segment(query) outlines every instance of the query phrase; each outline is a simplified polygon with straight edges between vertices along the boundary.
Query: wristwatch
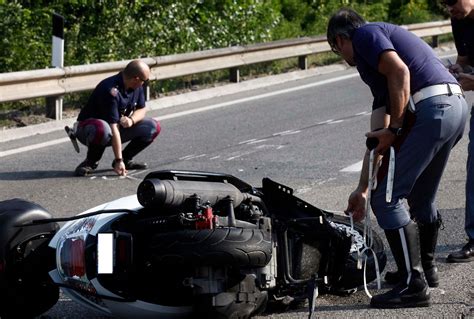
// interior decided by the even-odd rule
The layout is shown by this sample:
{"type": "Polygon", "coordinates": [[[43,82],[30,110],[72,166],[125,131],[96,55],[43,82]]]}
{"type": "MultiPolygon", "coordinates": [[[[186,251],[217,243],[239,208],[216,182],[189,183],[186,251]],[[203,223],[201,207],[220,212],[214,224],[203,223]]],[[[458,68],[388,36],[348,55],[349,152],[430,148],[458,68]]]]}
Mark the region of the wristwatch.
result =
{"type": "Polygon", "coordinates": [[[401,128],[394,128],[389,126],[388,128],[390,131],[391,132],[396,136],[401,136],[403,133],[403,128],[399,127],[401,128]]]}

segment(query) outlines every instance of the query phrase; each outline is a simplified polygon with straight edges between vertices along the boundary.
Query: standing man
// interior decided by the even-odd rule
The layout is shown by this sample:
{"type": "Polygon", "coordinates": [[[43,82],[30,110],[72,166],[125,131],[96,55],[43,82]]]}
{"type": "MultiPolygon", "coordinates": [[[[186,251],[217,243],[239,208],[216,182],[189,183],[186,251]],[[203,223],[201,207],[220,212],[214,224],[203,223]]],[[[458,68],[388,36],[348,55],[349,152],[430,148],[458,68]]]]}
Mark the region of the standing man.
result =
{"type": "MultiPolygon", "coordinates": [[[[357,68],[363,81],[370,87],[374,98],[371,120],[371,131],[365,135],[379,140],[375,153],[383,156],[376,189],[371,192],[371,205],[379,224],[385,233],[402,279],[391,291],[372,297],[370,305],[377,308],[428,307],[430,297],[424,271],[438,277],[433,262],[438,232],[438,213],[434,203],[438,186],[452,148],[462,136],[466,119],[467,107],[462,91],[455,78],[449,73],[430,47],[424,41],[401,27],[383,22],[368,23],[352,9],[341,9],[332,16],[328,24],[327,39],[333,51],[341,55],[347,63],[357,68]],[[395,150],[395,165],[392,198],[390,202],[386,202],[387,174],[388,151],[392,145],[395,150]],[[404,205],[404,198],[408,200],[410,211],[404,205]]],[[[352,213],[356,221],[365,218],[368,193],[368,150],[366,152],[359,184],[349,197],[346,213],[352,213]]]]}
{"type": "Polygon", "coordinates": [[[133,159],[137,154],[150,145],[160,132],[160,124],[152,118],[146,118],[145,98],[143,85],[149,81],[150,70],[147,64],[140,60],[132,60],[123,71],[100,82],[93,91],[86,105],[81,111],[77,119],[77,127],[75,134],[80,142],[88,147],[87,157],[75,170],[76,176],[86,176],[91,174],[97,167],[106,147],[111,145],[115,158],[112,163],[113,170],[120,176],[126,176],[129,169],[147,169],[147,164],[134,161],[133,159]],[[122,152],[122,143],[130,142],[122,152]]]}
{"type": "MultiPolygon", "coordinates": [[[[458,54],[456,64],[451,66],[450,69],[458,78],[458,80],[464,90],[474,90],[474,78],[472,65],[474,67],[474,0],[443,0],[452,18],[451,21],[454,39],[458,54]]],[[[448,255],[447,262],[467,262],[474,261],[474,109],[471,108],[469,139],[467,165],[465,216],[465,228],[468,238],[468,243],[458,251],[448,255]]]]}

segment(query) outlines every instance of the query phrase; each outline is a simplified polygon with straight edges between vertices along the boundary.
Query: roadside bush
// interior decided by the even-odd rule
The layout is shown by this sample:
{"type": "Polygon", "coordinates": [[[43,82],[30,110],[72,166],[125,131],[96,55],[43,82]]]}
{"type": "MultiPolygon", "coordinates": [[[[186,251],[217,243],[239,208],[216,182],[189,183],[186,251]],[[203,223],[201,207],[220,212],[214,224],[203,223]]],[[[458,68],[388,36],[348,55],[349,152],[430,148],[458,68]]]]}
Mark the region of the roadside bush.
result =
{"type": "MultiPolygon", "coordinates": [[[[47,68],[51,65],[51,29],[52,14],[57,13],[65,17],[65,51],[64,62],[65,66],[125,60],[143,57],[161,56],[306,36],[325,35],[328,20],[332,13],[342,6],[354,8],[369,21],[385,21],[401,24],[421,22],[446,18],[446,13],[438,1],[422,0],[179,0],[144,0],[140,1],[108,0],[95,1],[85,0],[30,0],[14,1],[0,0],[0,73],[47,68]]],[[[200,84],[207,84],[228,79],[228,72],[226,70],[152,83],[152,93],[161,94],[176,90],[185,90],[200,84]]],[[[271,62],[241,68],[242,77],[252,77],[262,73],[271,74],[296,67],[296,61],[290,60],[271,62]]],[[[0,104],[0,112],[4,114],[13,109],[29,108],[40,109],[41,98],[34,100],[0,104]]],[[[79,107],[84,104],[87,93],[66,95],[64,102],[65,107],[79,107]]],[[[316,58],[318,64],[334,61],[335,57],[330,53],[316,58]]]]}

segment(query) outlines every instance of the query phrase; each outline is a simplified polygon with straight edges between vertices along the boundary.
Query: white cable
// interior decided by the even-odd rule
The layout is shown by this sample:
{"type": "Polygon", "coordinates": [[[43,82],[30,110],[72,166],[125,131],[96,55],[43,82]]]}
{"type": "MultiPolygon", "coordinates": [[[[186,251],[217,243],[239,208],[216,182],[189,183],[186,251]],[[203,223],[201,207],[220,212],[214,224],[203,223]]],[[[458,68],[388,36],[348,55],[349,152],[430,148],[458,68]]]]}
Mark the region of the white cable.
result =
{"type": "Polygon", "coordinates": [[[388,170],[387,177],[386,198],[386,202],[389,203],[392,201],[393,185],[394,181],[395,163],[395,154],[394,149],[391,145],[390,150],[390,154],[388,170]]]}
{"type": "MultiPolygon", "coordinates": [[[[371,248],[373,244],[373,238],[371,220],[371,207],[370,203],[371,199],[371,191],[375,188],[375,184],[374,180],[376,180],[377,168],[374,174],[374,168],[373,170],[374,162],[374,150],[370,150],[369,163],[368,188],[368,193],[366,203],[366,215],[364,225],[363,236],[364,240],[363,249],[360,251],[358,251],[357,269],[362,269],[362,255],[364,255],[364,270],[363,274],[364,280],[364,289],[368,297],[373,298],[369,291],[367,285],[366,271],[367,267],[368,252],[371,252],[374,258],[375,267],[377,280],[377,289],[381,289],[381,282],[380,275],[379,266],[377,258],[375,251],[371,248]]],[[[353,230],[352,214],[350,215],[351,221],[351,230],[353,230]]]]}

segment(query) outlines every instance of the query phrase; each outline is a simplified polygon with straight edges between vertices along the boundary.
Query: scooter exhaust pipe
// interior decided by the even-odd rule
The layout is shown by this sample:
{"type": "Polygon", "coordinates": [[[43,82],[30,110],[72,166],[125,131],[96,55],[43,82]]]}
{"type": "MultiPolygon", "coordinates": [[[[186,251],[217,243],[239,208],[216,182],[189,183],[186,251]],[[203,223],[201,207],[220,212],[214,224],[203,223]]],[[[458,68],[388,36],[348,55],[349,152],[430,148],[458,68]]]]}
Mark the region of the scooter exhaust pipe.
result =
{"type": "Polygon", "coordinates": [[[218,182],[210,182],[178,180],[163,180],[151,178],[152,179],[146,179],[139,184],[137,191],[137,197],[140,204],[145,207],[162,208],[176,208],[180,207],[188,201],[192,197],[199,196],[202,204],[208,202],[211,206],[224,199],[232,199],[233,207],[237,207],[244,199],[244,195],[233,184],[218,182]]]}

